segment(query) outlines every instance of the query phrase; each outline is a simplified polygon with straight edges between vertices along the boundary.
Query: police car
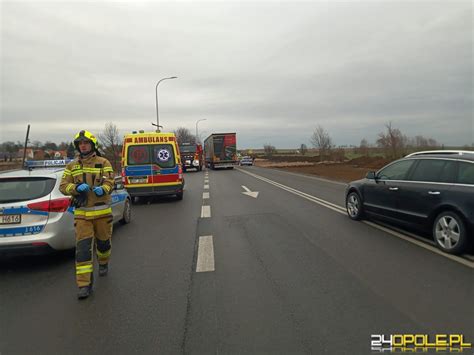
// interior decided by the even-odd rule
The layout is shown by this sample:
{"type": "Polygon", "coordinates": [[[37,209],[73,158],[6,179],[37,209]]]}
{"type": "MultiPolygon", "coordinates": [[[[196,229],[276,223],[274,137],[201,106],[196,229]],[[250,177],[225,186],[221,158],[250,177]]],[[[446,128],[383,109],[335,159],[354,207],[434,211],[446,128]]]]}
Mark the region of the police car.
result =
{"type": "MultiPolygon", "coordinates": [[[[70,161],[64,160],[50,160],[48,161],[28,161],[26,169],[0,173],[0,253],[24,252],[36,254],[46,251],[70,249],[75,247],[74,220],[74,208],[70,206],[70,197],[64,195],[58,190],[65,166],[70,161]]],[[[115,181],[114,189],[111,194],[111,204],[113,215],[113,221],[125,224],[131,222],[131,208],[130,197],[119,177],[115,181]]]]}

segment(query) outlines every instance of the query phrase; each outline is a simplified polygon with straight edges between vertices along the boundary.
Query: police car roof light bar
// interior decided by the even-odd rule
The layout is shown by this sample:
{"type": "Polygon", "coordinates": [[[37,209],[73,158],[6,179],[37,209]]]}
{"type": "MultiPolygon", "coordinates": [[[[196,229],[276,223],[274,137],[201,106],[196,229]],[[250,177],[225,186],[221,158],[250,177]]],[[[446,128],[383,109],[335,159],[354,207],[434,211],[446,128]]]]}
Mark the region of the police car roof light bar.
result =
{"type": "Polygon", "coordinates": [[[72,159],[62,159],[60,160],[36,160],[26,161],[25,163],[25,167],[30,170],[32,169],[45,168],[52,168],[65,167],[68,163],[72,161],[72,159]]]}

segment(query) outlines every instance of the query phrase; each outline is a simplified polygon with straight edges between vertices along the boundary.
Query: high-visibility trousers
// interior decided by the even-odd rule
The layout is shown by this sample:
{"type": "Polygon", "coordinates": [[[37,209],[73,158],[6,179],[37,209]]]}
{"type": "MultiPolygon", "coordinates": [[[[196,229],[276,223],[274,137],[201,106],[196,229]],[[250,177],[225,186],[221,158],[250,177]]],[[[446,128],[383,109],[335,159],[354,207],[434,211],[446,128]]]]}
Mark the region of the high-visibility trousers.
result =
{"type": "Polygon", "coordinates": [[[111,252],[111,238],[113,226],[112,221],[112,216],[105,217],[91,220],[81,219],[75,219],[76,249],[76,280],[78,287],[81,287],[90,285],[93,271],[93,255],[94,245],[99,264],[108,264],[111,252]]]}

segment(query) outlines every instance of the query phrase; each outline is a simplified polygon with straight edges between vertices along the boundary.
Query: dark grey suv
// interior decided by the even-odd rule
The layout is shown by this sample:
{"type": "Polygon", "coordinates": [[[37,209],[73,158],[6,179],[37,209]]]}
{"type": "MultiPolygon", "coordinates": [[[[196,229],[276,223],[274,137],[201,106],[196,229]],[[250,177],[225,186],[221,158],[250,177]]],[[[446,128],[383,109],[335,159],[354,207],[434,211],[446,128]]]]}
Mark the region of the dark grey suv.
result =
{"type": "Polygon", "coordinates": [[[369,215],[401,223],[409,227],[413,227],[431,232],[438,247],[448,253],[457,254],[464,252],[472,246],[474,230],[474,152],[462,151],[429,151],[415,153],[407,156],[388,165],[376,172],[369,172],[365,179],[352,182],[348,185],[346,192],[346,207],[348,215],[352,219],[357,220],[369,215]]]}

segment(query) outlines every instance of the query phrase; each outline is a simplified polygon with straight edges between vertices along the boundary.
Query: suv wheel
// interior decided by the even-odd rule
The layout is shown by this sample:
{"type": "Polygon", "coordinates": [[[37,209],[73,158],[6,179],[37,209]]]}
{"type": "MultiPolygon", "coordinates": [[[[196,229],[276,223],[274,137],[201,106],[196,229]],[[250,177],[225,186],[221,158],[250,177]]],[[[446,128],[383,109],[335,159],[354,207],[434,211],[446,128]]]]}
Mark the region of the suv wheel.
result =
{"type": "Polygon", "coordinates": [[[358,220],[362,219],[363,215],[363,208],[360,196],[356,192],[352,192],[347,195],[346,202],[346,210],[349,217],[354,220],[358,220]]]}
{"type": "Polygon", "coordinates": [[[463,222],[459,215],[456,212],[446,211],[439,214],[435,220],[433,227],[433,237],[438,247],[445,252],[452,254],[458,254],[463,252],[468,247],[468,238],[467,231],[463,222]]]}
{"type": "Polygon", "coordinates": [[[123,224],[127,224],[131,222],[131,204],[129,199],[126,199],[124,207],[123,216],[121,220],[119,221],[123,224]]]}

